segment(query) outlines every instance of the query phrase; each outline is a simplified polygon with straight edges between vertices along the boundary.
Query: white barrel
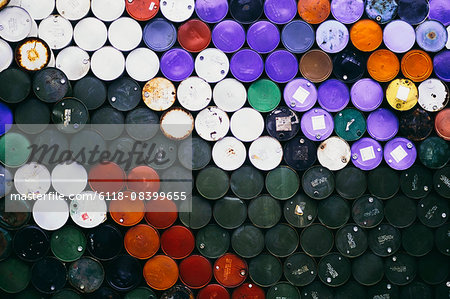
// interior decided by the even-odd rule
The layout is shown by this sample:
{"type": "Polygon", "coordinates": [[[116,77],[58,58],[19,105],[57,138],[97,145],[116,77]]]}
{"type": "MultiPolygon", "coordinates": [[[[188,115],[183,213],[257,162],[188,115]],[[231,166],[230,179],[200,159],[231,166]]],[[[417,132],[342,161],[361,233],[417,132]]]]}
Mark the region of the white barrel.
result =
{"type": "Polygon", "coordinates": [[[50,60],[47,66],[48,67],[55,67],[56,65],[56,61],[55,56],[52,50],[50,50],[51,52],[50,60]]]}
{"type": "Polygon", "coordinates": [[[130,77],[137,81],[144,82],[149,80],[155,77],[159,70],[160,64],[159,59],[156,53],[151,50],[147,48],[137,48],[128,54],[126,61],[126,71],[130,77]]]}
{"type": "Polygon", "coordinates": [[[164,0],[160,2],[160,9],[164,17],[173,22],[182,22],[188,20],[192,15],[194,11],[195,5],[194,0],[164,0]]]}
{"type": "Polygon", "coordinates": [[[339,170],[343,168],[350,162],[351,152],[349,144],[343,139],[336,136],[332,136],[322,142],[319,146],[317,150],[317,155],[319,163],[330,170],[335,171],[339,170]]]}
{"type": "Polygon", "coordinates": [[[75,26],[73,35],[75,43],[82,49],[86,51],[95,51],[103,47],[107,40],[107,29],[105,24],[100,20],[96,18],[92,17],[81,19],[75,26]]]}
{"type": "Polygon", "coordinates": [[[230,128],[233,135],[238,139],[244,142],[251,142],[260,137],[263,132],[264,128],[264,121],[263,117],[260,112],[252,108],[245,107],[233,113],[230,123],[230,128]]]}
{"type": "Polygon", "coordinates": [[[248,154],[250,161],[256,168],[264,171],[268,171],[273,169],[277,167],[281,163],[283,155],[283,150],[281,145],[279,141],[272,137],[266,136],[262,136],[257,139],[251,143],[248,154]]]}
{"type": "Polygon", "coordinates": [[[198,77],[189,77],[181,82],[177,90],[177,96],[178,100],[182,106],[188,110],[193,111],[198,111],[203,109],[208,106],[211,100],[212,96],[212,90],[209,84],[204,80],[198,77]]]}
{"type": "Polygon", "coordinates": [[[19,6],[26,10],[34,20],[41,20],[47,18],[53,11],[55,7],[55,0],[37,0],[39,1],[33,0],[11,0],[7,6],[19,6]]]}
{"type": "Polygon", "coordinates": [[[225,78],[228,73],[229,69],[229,62],[228,58],[225,53],[218,49],[213,48],[209,48],[200,52],[197,56],[195,60],[195,70],[198,76],[206,81],[210,83],[215,83],[225,78]]]}
{"type": "Polygon", "coordinates": [[[205,140],[210,141],[216,141],[226,136],[229,130],[229,126],[230,122],[227,113],[217,107],[213,106],[209,106],[198,113],[195,121],[195,129],[198,135],[205,140]]]}
{"type": "Polygon", "coordinates": [[[64,226],[67,221],[69,217],[69,208],[67,202],[62,198],[58,198],[53,194],[47,194],[35,202],[32,211],[33,218],[36,224],[41,228],[45,230],[52,231],[56,230],[64,226]]]}
{"type": "Polygon", "coordinates": [[[5,40],[1,39],[0,40],[0,72],[6,69],[10,66],[12,62],[14,57],[13,55],[13,51],[9,44],[5,40]]]}
{"type": "Polygon", "coordinates": [[[57,164],[54,168],[51,175],[51,179],[52,185],[55,191],[65,196],[69,196],[75,194],[81,193],[85,188],[87,184],[88,176],[86,171],[84,167],[77,162],[69,163],[64,163],[57,164]]]}
{"type": "Polygon", "coordinates": [[[212,152],[212,157],[215,164],[220,168],[227,171],[232,171],[237,169],[243,165],[245,161],[247,154],[246,149],[243,143],[237,139],[233,137],[224,137],[224,138],[216,142],[213,147],[212,152]]]}
{"type": "Polygon", "coordinates": [[[450,96],[448,87],[441,81],[437,79],[431,78],[433,79],[428,79],[420,83],[418,87],[418,91],[419,95],[418,102],[421,107],[425,110],[431,112],[436,112],[441,110],[446,107],[449,101],[450,96]]]}
{"type": "Polygon", "coordinates": [[[23,68],[29,71],[37,71],[47,66],[49,62],[51,54],[50,49],[46,43],[40,39],[34,38],[27,38],[16,47],[15,56],[16,62],[23,68]]]}
{"type": "Polygon", "coordinates": [[[111,81],[116,79],[121,76],[124,71],[125,67],[125,58],[123,54],[118,50],[110,46],[106,46],[98,50],[92,55],[91,60],[91,67],[92,71],[96,77],[102,80],[107,81],[111,81]]]}
{"type": "Polygon", "coordinates": [[[24,165],[18,168],[14,176],[14,185],[17,192],[22,195],[29,197],[37,196],[45,194],[50,188],[51,184],[51,178],[50,173],[47,168],[43,165],[33,162],[24,165]]]}
{"type": "Polygon", "coordinates": [[[97,226],[105,221],[107,217],[107,206],[105,201],[103,197],[99,194],[91,191],[87,191],[76,195],[76,197],[71,201],[70,206],[70,216],[75,223],[79,226],[83,228],[92,228],[97,226]]]}
{"type": "Polygon", "coordinates": [[[0,31],[0,37],[7,41],[12,42],[17,42],[27,37],[31,31],[32,26],[31,17],[29,13],[24,9],[20,7],[14,6],[9,6],[0,11],[0,28],[3,28],[0,31]]]}
{"type": "Polygon", "coordinates": [[[47,42],[50,48],[58,50],[63,48],[70,44],[73,36],[73,29],[70,21],[59,15],[52,15],[41,21],[38,31],[39,33],[39,38],[40,38],[47,42]]]}
{"type": "Polygon", "coordinates": [[[121,51],[130,51],[134,49],[141,43],[142,39],[142,29],[139,23],[135,20],[131,18],[127,17],[123,17],[116,20],[109,26],[108,33],[108,38],[112,46],[121,51]]]}
{"type": "Polygon", "coordinates": [[[151,109],[155,111],[162,111],[166,110],[171,107],[174,103],[176,98],[176,91],[174,86],[172,82],[165,78],[159,77],[150,80],[144,85],[143,90],[143,99],[146,105],[151,109]]]}
{"type": "Polygon", "coordinates": [[[244,106],[247,100],[247,92],[245,87],[242,83],[237,80],[233,78],[227,78],[222,80],[216,84],[213,90],[213,99],[215,104],[221,109],[227,112],[234,112],[238,110],[244,106]]]}
{"type": "Polygon", "coordinates": [[[90,69],[90,60],[89,56],[87,52],[80,48],[75,46],[71,46],[63,49],[58,54],[56,58],[56,67],[61,70],[65,73],[69,80],[79,80],[85,76],[86,76],[90,69]]]}
{"type": "Polygon", "coordinates": [[[32,24],[30,32],[27,37],[38,37],[38,26],[37,22],[33,19],[31,21],[32,24]]]}
{"type": "Polygon", "coordinates": [[[86,16],[88,13],[90,9],[90,0],[56,0],[56,8],[59,14],[71,21],[75,20],[79,20],[86,16]]]}
{"type": "Polygon", "coordinates": [[[165,112],[161,117],[160,126],[161,130],[166,137],[173,140],[181,140],[185,139],[190,136],[194,128],[194,119],[191,113],[181,108],[173,108],[165,112]]]}
{"type": "Polygon", "coordinates": [[[110,22],[115,20],[120,17],[123,13],[125,9],[125,0],[91,0],[91,9],[93,14],[99,19],[106,22],[110,22]]]}

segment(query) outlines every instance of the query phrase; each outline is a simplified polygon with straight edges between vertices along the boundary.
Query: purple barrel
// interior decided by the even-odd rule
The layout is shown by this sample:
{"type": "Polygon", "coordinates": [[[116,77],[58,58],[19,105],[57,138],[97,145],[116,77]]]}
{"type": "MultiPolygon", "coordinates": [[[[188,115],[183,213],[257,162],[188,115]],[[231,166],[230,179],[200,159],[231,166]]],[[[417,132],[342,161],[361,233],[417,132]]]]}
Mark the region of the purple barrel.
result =
{"type": "Polygon", "coordinates": [[[293,79],[297,75],[298,69],[298,62],[295,56],[291,53],[285,50],[277,50],[270,54],[267,58],[265,64],[265,70],[268,77],[272,80],[278,83],[285,83],[293,79]]]}
{"type": "Polygon", "coordinates": [[[434,20],[428,20],[416,27],[416,40],[418,45],[424,50],[428,52],[438,52],[444,48],[447,42],[448,36],[446,28],[439,22],[434,20]]]}
{"type": "Polygon", "coordinates": [[[161,71],[166,78],[172,81],[181,81],[189,77],[192,73],[194,69],[194,62],[193,58],[190,53],[189,53],[183,49],[178,48],[174,48],[164,53],[161,59],[161,71]]]}
{"type": "Polygon", "coordinates": [[[295,16],[297,12],[297,5],[296,0],[266,0],[264,4],[264,12],[266,16],[272,23],[279,24],[285,24],[291,21],[295,16]]]}
{"type": "Polygon", "coordinates": [[[367,119],[367,131],[371,137],[379,141],[386,141],[393,138],[397,134],[399,127],[399,120],[393,112],[388,109],[380,108],[370,113],[367,119]]]}
{"type": "Polygon", "coordinates": [[[352,163],[358,168],[366,171],[374,169],[380,164],[383,159],[383,153],[382,146],[375,140],[371,138],[365,137],[353,143],[351,147],[352,163]]]}
{"type": "Polygon", "coordinates": [[[320,106],[324,109],[330,112],[337,112],[342,110],[346,107],[350,100],[350,95],[349,90],[346,84],[339,80],[335,79],[329,79],[324,82],[319,86],[318,91],[318,101],[320,106]]]}
{"type": "Polygon", "coordinates": [[[367,112],[372,111],[379,107],[383,100],[384,95],[383,90],[380,84],[372,79],[368,78],[364,78],[359,80],[353,84],[350,92],[351,98],[352,103],[358,110],[367,112]]]}
{"type": "Polygon", "coordinates": [[[259,53],[265,54],[271,52],[276,49],[280,41],[280,33],[277,26],[267,21],[258,21],[250,26],[247,32],[247,42],[250,47],[251,48],[259,53]]]}
{"type": "Polygon", "coordinates": [[[264,63],[262,57],[256,52],[252,50],[248,49],[243,49],[234,54],[230,61],[230,69],[233,76],[238,80],[242,82],[252,82],[260,77],[264,70],[264,63]]]}
{"type": "Polygon", "coordinates": [[[286,84],[283,95],[286,104],[293,110],[300,112],[304,112],[312,108],[315,104],[317,100],[317,90],[314,84],[307,80],[302,78],[298,78],[293,80],[286,84]]]}
{"type": "Polygon", "coordinates": [[[349,33],[347,27],[343,24],[335,20],[327,20],[319,25],[316,31],[316,42],[319,47],[324,51],[328,53],[337,53],[343,50],[347,46],[349,39],[349,33]]]}
{"type": "Polygon", "coordinates": [[[5,104],[1,102],[0,103],[0,135],[2,135],[9,131],[13,123],[13,115],[11,109],[5,104]]]}
{"type": "Polygon", "coordinates": [[[415,42],[416,38],[415,30],[411,25],[404,21],[400,20],[394,20],[386,25],[383,31],[383,40],[387,48],[393,52],[398,53],[404,53],[410,50],[413,46],[415,42]]]}
{"type": "Polygon", "coordinates": [[[450,50],[445,50],[438,53],[438,54],[434,56],[433,61],[434,71],[437,76],[437,77],[446,82],[450,82],[450,50]]]}
{"type": "Polygon", "coordinates": [[[299,20],[295,20],[285,25],[282,30],[281,37],[282,42],[285,48],[291,52],[296,53],[303,53],[309,50],[313,45],[315,41],[315,32],[313,28],[308,23],[299,20]]]}
{"type": "Polygon", "coordinates": [[[216,48],[221,50],[226,53],[232,53],[237,51],[244,45],[246,38],[245,30],[242,25],[235,21],[231,20],[225,20],[217,24],[216,24],[212,31],[212,41],[216,48]]]}
{"type": "Polygon", "coordinates": [[[350,24],[355,22],[360,19],[364,12],[364,0],[332,0],[331,5],[331,12],[334,18],[342,23],[346,24],[350,24]]]}
{"type": "Polygon", "coordinates": [[[387,164],[392,168],[396,170],[404,170],[409,168],[413,165],[415,161],[417,156],[417,152],[413,142],[407,139],[402,137],[398,137],[393,139],[386,143],[384,150],[384,158],[387,164]]]}
{"type": "Polygon", "coordinates": [[[203,21],[209,23],[215,23],[219,22],[227,15],[228,11],[228,0],[216,0],[212,1],[208,0],[197,0],[195,3],[195,10],[198,17],[203,21]]]}
{"type": "Polygon", "coordinates": [[[320,108],[314,108],[303,114],[301,121],[301,129],[304,135],[309,139],[315,141],[322,141],[328,138],[332,134],[334,127],[334,123],[333,118],[330,113],[320,108]]]}
{"type": "Polygon", "coordinates": [[[448,0],[430,0],[429,3],[429,19],[431,19],[439,21],[444,25],[446,26],[450,25],[450,6],[448,0]]]}

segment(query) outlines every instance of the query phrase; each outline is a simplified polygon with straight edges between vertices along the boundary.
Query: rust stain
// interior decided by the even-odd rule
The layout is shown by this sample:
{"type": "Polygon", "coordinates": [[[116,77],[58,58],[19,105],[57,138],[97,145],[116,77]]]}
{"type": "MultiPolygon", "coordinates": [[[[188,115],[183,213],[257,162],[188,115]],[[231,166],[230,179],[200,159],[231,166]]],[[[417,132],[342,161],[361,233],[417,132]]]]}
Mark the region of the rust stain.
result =
{"type": "Polygon", "coordinates": [[[174,104],[176,96],[176,91],[174,85],[168,80],[162,77],[158,77],[151,80],[147,82],[143,88],[142,92],[142,96],[145,103],[150,109],[157,111],[162,111],[166,110],[174,104]]]}

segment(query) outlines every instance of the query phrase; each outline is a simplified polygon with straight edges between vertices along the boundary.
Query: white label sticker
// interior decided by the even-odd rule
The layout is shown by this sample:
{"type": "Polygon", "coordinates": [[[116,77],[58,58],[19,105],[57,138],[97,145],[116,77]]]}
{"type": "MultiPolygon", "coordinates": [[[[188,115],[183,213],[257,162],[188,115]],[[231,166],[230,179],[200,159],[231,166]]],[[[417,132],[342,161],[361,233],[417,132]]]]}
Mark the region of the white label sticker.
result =
{"type": "Polygon", "coordinates": [[[307,98],[310,94],[310,92],[302,87],[303,86],[299,86],[298,88],[292,96],[293,98],[302,104],[304,103],[307,98]]]}
{"type": "Polygon", "coordinates": [[[321,130],[326,129],[325,118],[325,116],[324,115],[320,115],[318,116],[314,116],[311,118],[312,122],[313,130],[321,130]]]}
{"type": "Polygon", "coordinates": [[[374,151],[373,146],[369,146],[369,147],[362,148],[360,149],[360,153],[362,161],[367,161],[375,158],[375,154],[374,151]]]}
{"type": "Polygon", "coordinates": [[[408,155],[406,151],[405,151],[401,145],[399,145],[393,151],[392,150],[390,154],[394,159],[398,164],[401,160],[402,160],[408,155]]]}
{"type": "Polygon", "coordinates": [[[400,85],[397,92],[396,98],[403,101],[406,101],[408,97],[410,90],[408,87],[402,86],[400,85]]]}
{"type": "Polygon", "coordinates": [[[150,11],[154,9],[155,5],[154,1],[153,3],[152,1],[149,7],[149,9],[150,11]]]}

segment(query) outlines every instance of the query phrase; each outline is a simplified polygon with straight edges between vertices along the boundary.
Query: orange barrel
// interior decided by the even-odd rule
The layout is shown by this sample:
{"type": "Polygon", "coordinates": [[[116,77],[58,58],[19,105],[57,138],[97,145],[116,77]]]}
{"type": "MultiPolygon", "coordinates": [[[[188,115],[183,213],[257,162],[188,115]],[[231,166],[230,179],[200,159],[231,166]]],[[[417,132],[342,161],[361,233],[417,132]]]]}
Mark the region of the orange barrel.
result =
{"type": "Polygon", "coordinates": [[[125,191],[120,193],[115,194],[111,199],[109,207],[109,211],[112,218],[115,222],[123,226],[131,226],[135,225],[140,222],[143,218],[145,213],[145,206],[143,201],[139,199],[139,195],[135,192],[129,191],[125,191]]]}
{"type": "Polygon", "coordinates": [[[250,283],[246,283],[241,286],[235,289],[232,294],[232,299],[245,299],[249,298],[254,299],[265,299],[265,294],[264,290],[260,287],[254,284],[250,283]]]}
{"type": "Polygon", "coordinates": [[[160,198],[150,200],[146,202],[145,209],[145,219],[147,223],[158,229],[164,229],[170,227],[177,219],[178,215],[177,208],[176,204],[172,201],[165,198],[159,197],[160,198]]]}
{"type": "Polygon", "coordinates": [[[165,290],[171,287],[177,282],[178,278],[178,267],[175,261],[169,257],[164,255],[157,255],[148,260],[144,266],[143,271],[143,275],[146,282],[150,287],[156,290],[165,290]]]}
{"type": "Polygon", "coordinates": [[[234,254],[230,253],[226,253],[215,261],[213,270],[215,279],[223,286],[228,288],[232,288],[236,287],[240,285],[244,282],[247,277],[248,273],[248,267],[246,261],[234,254]]]}
{"type": "Polygon", "coordinates": [[[203,287],[207,285],[210,281],[212,277],[212,266],[208,259],[200,255],[192,255],[181,261],[179,265],[179,270],[180,280],[187,286],[193,289],[198,289],[203,287]]]}
{"type": "Polygon", "coordinates": [[[441,111],[436,115],[435,122],[435,129],[438,136],[439,136],[445,140],[450,141],[450,108],[446,108],[441,111]]]}
{"type": "Polygon", "coordinates": [[[396,55],[392,52],[383,48],[372,53],[369,58],[367,62],[367,68],[369,73],[371,77],[377,81],[382,82],[387,82],[393,80],[397,75],[400,69],[400,64],[398,59],[396,55]]]}
{"type": "Polygon", "coordinates": [[[124,246],[126,250],[130,255],[139,259],[147,259],[153,256],[159,249],[160,245],[159,234],[157,230],[152,227],[144,224],[140,224],[133,227],[128,230],[124,237],[124,246]]]}
{"type": "Polygon", "coordinates": [[[401,69],[404,76],[409,79],[415,82],[420,82],[426,80],[431,74],[433,70],[433,63],[431,57],[425,52],[421,50],[411,50],[404,55],[401,61],[401,69]]]}
{"type": "Polygon", "coordinates": [[[195,239],[193,233],[186,227],[177,225],[171,227],[164,232],[161,237],[161,247],[164,253],[171,257],[175,259],[182,259],[188,256],[193,250],[195,246],[195,239]]]}
{"type": "Polygon", "coordinates": [[[127,183],[128,189],[138,192],[156,192],[159,190],[160,184],[159,176],[156,171],[152,168],[148,166],[138,166],[132,169],[131,169],[128,175],[127,179],[127,183]]]}
{"type": "Polygon", "coordinates": [[[102,162],[92,167],[89,172],[88,177],[89,184],[93,191],[99,192],[99,193],[103,192],[106,197],[109,194],[121,191],[124,186],[125,174],[121,167],[115,163],[111,162],[102,162]]]}
{"type": "Polygon", "coordinates": [[[357,22],[351,27],[350,34],[350,38],[354,46],[358,49],[365,52],[370,52],[375,50],[381,45],[383,38],[383,32],[380,26],[374,20],[364,19],[357,22]]]}
{"type": "Polygon", "coordinates": [[[298,5],[298,11],[301,18],[307,22],[311,24],[317,24],[321,23],[326,20],[330,13],[330,4],[329,0],[299,0],[298,5]]]}

